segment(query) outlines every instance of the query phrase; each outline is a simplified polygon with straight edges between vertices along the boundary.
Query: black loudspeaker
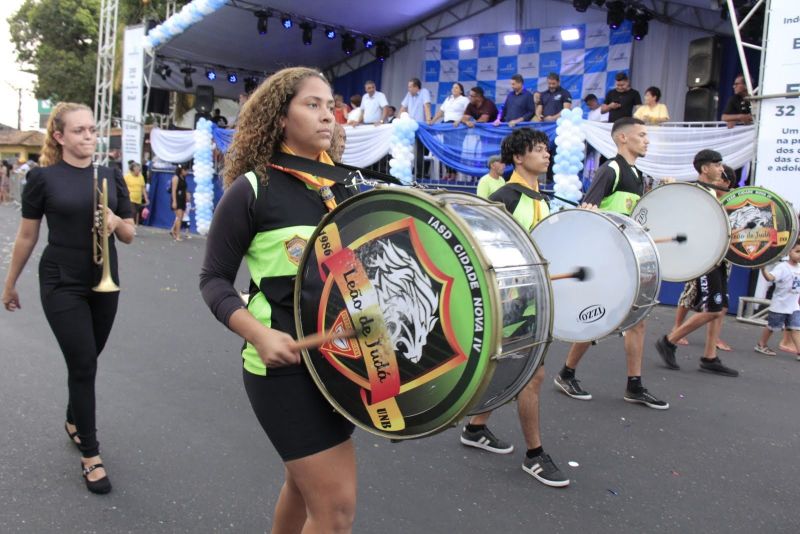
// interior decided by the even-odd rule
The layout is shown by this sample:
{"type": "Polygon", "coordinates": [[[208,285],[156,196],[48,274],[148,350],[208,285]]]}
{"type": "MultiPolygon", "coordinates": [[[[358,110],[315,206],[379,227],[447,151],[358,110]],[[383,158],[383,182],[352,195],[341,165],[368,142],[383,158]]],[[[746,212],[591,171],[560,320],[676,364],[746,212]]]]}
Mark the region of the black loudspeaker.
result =
{"type": "Polygon", "coordinates": [[[147,108],[147,112],[150,113],[165,115],[169,115],[169,91],[164,89],[151,88],[147,108]]]}
{"type": "Polygon", "coordinates": [[[199,85],[196,87],[195,102],[194,107],[197,112],[210,114],[213,108],[214,102],[214,90],[212,86],[206,85],[199,85]]]}
{"type": "Polygon", "coordinates": [[[688,55],[687,78],[687,87],[690,88],[710,86],[718,87],[719,83],[720,60],[721,52],[721,45],[718,39],[714,37],[708,37],[691,41],[689,45],[688,55]]]}
{"type": "Polygon", "coordinates": [[[703,87],[691,89],[687,92],[685,102],[684,121],[689,122],[697,121],[706,122],[717,120],[717,112],[719,96],[717,90],[710,88],[703,87]]]}

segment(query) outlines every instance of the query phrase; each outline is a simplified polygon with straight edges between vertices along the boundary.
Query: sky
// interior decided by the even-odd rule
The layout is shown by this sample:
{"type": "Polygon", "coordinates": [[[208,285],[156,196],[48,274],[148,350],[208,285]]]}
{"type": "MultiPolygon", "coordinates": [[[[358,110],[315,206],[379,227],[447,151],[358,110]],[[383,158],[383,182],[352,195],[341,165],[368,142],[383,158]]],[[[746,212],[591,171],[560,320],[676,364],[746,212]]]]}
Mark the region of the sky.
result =
{"type": "Polygon", "coordinates": [[[38,129],[39,116],[37,102],[33,94],[34,76],[20,71],[20,67],[16,62],[15,50],[10,37],[9,27],[7,20],[22,4],[24,0],[1,0],[0,5],[0,123],[16,128],[18,121],[18,112],[19,94],[18,89],[22,89],[22,117],[21,130],[38,129]]]}

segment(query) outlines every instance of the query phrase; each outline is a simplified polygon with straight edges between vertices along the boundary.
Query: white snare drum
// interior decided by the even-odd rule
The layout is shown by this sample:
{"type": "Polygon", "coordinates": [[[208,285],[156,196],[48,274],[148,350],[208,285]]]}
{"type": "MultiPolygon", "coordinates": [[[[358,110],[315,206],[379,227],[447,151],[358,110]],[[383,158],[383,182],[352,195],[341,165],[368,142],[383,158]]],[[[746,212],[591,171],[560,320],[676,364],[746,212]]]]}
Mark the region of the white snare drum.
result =
{"type": "Polygon", "coordinates": [[[688,238],[683,243],[673,242],[657,243],[661,264],[661,275],[665,281],[680,282],[690,280],[705,274],[722,261],[730,245],[731,235],[727,213],[714,194],[695,184],[683,183],[670,183],[658,187],[645,194],[637,204],[632,214],[634,220],[647,228],[652,238],[657,240],[683,234],[688,238]]]}
{"type": "Polygon", "coordinates": [[[555,213],[542,220],[531,232],[532,238],[550,264],[550,273],[565,273],[574,271],[578,267],[586,267],[589,271],[587,279],[583,281],[572,279],[560,280],[552,282],[554,309],[553,335],[558,339],[571,342],[584,342],[602,338],[616,332],[627,330],[643,320],[657,301],[661,281],[658,250],[646,230],[631,219],[620,214],[577,209],[571,209],[555,213]]]}

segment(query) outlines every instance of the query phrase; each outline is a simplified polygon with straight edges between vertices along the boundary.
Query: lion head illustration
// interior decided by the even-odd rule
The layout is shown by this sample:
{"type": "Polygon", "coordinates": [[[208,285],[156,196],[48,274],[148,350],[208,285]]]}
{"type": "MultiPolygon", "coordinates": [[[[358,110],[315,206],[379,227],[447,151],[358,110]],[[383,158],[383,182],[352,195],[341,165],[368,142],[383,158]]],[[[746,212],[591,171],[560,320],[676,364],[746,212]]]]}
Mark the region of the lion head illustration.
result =
{"type": "Polygon", "coordinates": [[[434,290],[430,279],[416,260],[405,251],[387,240],[375,241],[374,253],[364,263],[368,270],[370,280],[377,293],[382,312],[394,349],[400,352],[405,358],[414,363],[418,363],[429,334],[435,326],[437,319],[435,314],[438,308],[438,295],[434,290]]]}

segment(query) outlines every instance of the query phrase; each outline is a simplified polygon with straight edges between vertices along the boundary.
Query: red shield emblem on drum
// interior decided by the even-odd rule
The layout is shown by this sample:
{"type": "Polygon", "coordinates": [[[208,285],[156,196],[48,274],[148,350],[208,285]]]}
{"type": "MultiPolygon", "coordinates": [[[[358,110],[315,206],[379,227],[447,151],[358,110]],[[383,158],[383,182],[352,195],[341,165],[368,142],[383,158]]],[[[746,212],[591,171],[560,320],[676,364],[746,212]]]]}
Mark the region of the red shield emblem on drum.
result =
{"type": "Polygon", "coordinates": [[[750,260],[756,260],[771,248],[778,245],[779,237],[779,232],[776,221],[775,206],[773,202],[756,202],[751,199],[747,199],[740,203],[726,206],[731,226],[731,249],[737,256],[750,260]]]}
{"type": "Polygon", "coordinates": [[[362,400],[376,424],[396,431],[403,422],[394,398],[421,386],[463,364],[468,359],[456,339],[452,322],[451,298],[454,284],[453,278],[438,268],[434,260],[435,252],[426,249],[411,218],[406,218],[374,230],[353,241],[349,247],[342,247],[335,227],[326,228],[318,259],[324,286],[318,309],[318,331],[355,329],[356,339],[331,342],[321,347],[320,352],[332,367],[360,388],[362,400]]]}

